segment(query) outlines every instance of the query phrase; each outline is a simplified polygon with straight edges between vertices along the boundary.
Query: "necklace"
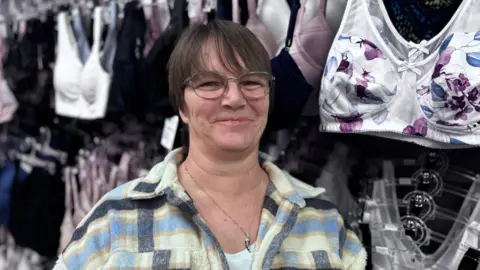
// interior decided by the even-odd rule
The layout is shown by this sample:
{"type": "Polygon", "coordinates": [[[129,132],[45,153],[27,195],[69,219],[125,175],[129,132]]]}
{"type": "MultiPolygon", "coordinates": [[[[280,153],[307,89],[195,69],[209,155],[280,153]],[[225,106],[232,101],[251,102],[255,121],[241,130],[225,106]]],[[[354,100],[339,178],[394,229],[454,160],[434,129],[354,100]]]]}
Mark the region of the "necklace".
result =
{"type": "Polygon", "coordinates": [[[248,252],[251,252],[251,245],[250,234],[243,229],[224,209],[210,196],[202,186],[200,186],[192,176],[189,171],[186,164],[185,165],[185,170],[188,175],[193,181],[209,198],[228,218],[234,222],[239,229],[243,232],[245,236],[245,241],[244,239],[245,246],[248,252]]]}

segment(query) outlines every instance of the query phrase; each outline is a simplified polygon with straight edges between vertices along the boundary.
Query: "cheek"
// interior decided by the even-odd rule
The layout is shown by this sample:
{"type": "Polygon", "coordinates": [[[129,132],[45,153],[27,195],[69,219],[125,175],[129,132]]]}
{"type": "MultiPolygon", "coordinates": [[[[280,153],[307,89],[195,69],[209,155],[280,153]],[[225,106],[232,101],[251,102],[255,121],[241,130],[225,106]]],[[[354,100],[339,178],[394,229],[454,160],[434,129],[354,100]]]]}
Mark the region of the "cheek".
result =
{"type": "Polygon", "coordinates": [[[193,105],[189,111],[189,114],[190,122],[195,122],[198,124],[202,124],[209,123],[210,119],[215,115],[215,105],[210,103],[200,102],[198,102],[193,105]]]}
{"type": "Polygon", "coordinates": [[[266,100],[256,101],[251,103],[250,105],[257,115],[259,119],[266,120],[268,117],[269,107],[269,103],[268,99],[266,100]]]}

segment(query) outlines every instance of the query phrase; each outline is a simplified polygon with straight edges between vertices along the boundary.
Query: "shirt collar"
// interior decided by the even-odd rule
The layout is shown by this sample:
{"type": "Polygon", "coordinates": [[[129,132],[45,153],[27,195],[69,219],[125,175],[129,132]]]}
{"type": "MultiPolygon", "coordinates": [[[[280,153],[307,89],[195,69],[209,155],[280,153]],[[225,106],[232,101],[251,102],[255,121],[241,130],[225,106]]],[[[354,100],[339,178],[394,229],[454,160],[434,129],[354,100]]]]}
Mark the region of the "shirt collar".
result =
{"type": "MultiPolygon", "coordinates": [[[[151,169],[147,175],[142,178],[136,180],[131,189],[127,192],[127,197],[131,199],[147,199],[154,198],[158,196],[163,196],[167,188],[175,190],[182,187],[178,184],[177,167],[183,160],[182,148],[177,148],[169,153],[162,162],[158,163],[151,169]]],[[[317,197],[325,191],[323,188],[313,187],[294,178],[271,162],[261,160],[262,166],[269,176],[272,183],[279,195],[293,203],[297,204],[301,207],[305,207],[305,199],[317,197]]]]}

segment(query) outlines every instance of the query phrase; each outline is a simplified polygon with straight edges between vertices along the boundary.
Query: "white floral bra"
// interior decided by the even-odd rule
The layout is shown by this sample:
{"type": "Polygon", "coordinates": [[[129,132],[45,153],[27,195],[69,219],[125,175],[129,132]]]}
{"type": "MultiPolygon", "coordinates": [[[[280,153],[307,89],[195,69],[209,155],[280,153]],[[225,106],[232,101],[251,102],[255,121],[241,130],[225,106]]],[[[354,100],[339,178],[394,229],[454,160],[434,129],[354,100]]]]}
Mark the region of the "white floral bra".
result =
{"type": "Polygon", "coordinates": [[[350,0],[348,4],[339,30],[330,51],[321,85],[319,104],[321,121],[320,130],[328,132],[348,132],[367,133],[389,138],[412,142],[432,148],[460,148],[480,146],[480,15],[480,0],[464,0],[445,28],[433,38],[418,44],[405,40],[396,30],[389,18],[382,0],[350,0]]]}

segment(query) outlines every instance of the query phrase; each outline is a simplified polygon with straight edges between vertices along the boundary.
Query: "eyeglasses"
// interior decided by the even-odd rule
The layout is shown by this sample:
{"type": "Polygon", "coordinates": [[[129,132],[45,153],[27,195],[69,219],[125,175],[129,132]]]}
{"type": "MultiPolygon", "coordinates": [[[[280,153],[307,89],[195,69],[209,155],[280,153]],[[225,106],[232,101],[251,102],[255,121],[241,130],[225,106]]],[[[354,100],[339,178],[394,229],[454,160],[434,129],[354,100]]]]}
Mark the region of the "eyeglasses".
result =
{"type": "Polygon", "coordinates": [[[249,72],[239,76],[240,77],[228,77],[219,73],[211,71],[195,73],[194,75],[184,80],[184,85],[192,87],[195,93],[200,97],[206,99],[216,99],[222,97],[228,87],[228,82],[232,80],[236,80],[243,95],[246,99],[257,99],[266,96],[270,91],[270,89],[274,81],[274,77],[266,72],[249,72]]]}

